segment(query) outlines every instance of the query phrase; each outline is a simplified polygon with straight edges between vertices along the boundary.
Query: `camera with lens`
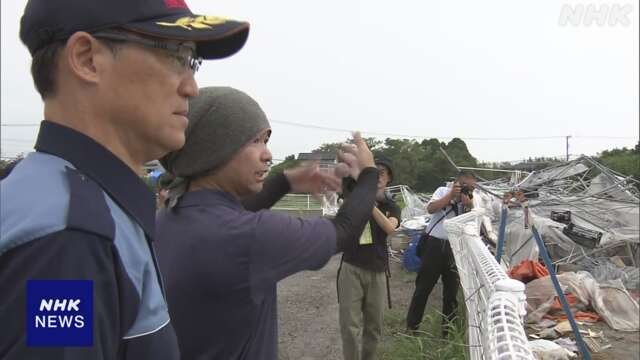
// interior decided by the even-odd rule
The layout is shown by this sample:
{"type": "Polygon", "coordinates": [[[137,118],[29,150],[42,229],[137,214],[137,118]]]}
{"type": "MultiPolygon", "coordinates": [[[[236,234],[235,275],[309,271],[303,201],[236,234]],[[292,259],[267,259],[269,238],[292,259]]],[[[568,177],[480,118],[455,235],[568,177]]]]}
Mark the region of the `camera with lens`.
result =
{"type": "Polygon", "coordinates": [[[473,199],[473,191],[474,189],[470,186],[466,184],[462,184],[461,187],[461,194],[464,194],[468,196],[470,198],[468,199],[473,199]]]}

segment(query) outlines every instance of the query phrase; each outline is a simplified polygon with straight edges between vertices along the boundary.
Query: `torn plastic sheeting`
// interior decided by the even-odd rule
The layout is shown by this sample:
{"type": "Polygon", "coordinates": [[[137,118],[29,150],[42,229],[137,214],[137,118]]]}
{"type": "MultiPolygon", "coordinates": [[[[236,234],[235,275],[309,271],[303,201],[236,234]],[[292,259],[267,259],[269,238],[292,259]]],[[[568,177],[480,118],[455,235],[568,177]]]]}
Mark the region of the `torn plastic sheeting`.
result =
{"type": "MultiPolygon", "coordinates": [[[[525,229],[522,211],[516,210],[510,210],[508,217],[505,233],[505,258],[511,266],[518,264],[525,260],[537,260],[539,253],[536,243],[531,239],[532,235],[530,229],[525,229]]],[[[539,214],[540,209],[535,209],[530,216],[532,222],[534,222],[546,244],[551,244],[555,246],[548,246],[548,250],[552,259],[560,259],[568,256],[572,254],[577,255],[583,254],[583,250],[591,250],[581,246],[562,233],[562,230],[566,225],[554,221],[549,218],[539,214]]],[[[594,227],[578,219],[577,224],[593,229],[594,227]]]]}
{"type": "Polygon", "coordinates": [[[588,167],[581,163],[569,163],[571,164],[549,168],[533,173],[525,180],[519,186],[523,188],[535,187],[551,181],[555,181],[579,174],[589,170],[588,167]]]}
{"type": "Polygon", "coordinates": [[[602,284],[610,281],[621,280],[627,290],[633,290],[640,291],[640,268],[628,266],[622,267],[617,266],[606,259],[599,258],[601,259],[597,259],[597,264],[591,268],[587,269],[598,283],[602,284]]]}
{"type": "MultiPolygon", "coordinates": [[[[631,224],[627,226],[619,226],[608,230],[595,226],[576,215],[572,220],[577,225],[603,233],[599,246],[595,249],[591,249],[581,246],[561,232],[566,225],[549,219],[551,209],[563,209],[563,207],[538,207],[531,210],[530,218],[536,225],[545,243],[549,245],[548,250],[554,261],[563,259],[561,263],[573,262],[578,257],[596,250],[600,256],[607,255],[617,255],[628,256],[627,249],[624,243],[638,243],[638,226],[631,224]]],[[[530,229],[525,229],[521,209],[510,209],[505,234],[505,248],[503,257],[508,264],[515,265],[526,259],[537,259],[538,251],[535,242],[530,240],[531,236],[530,229]]],[[[639,216],[636,210],[629,210],[632,212],[636,211],[635,216],[639,216]]]]}
{"type": "Polygon", "coordinates": [[[493,221],[499,220],[500,212],[495,213],[495,209],[494,204],[496,200],[493,196],[476,189],[473,193],[473,205],[476,209],[480,208],[485,209],[481,216],[481,223],[484,228],[485,232],[486,238],[491,241],[494,245],[497,244],[497,240],[498,236],[493,226],[493,221]]]}
{"type": "Polygon", "coordinates": [[[404,220],[411,218],[420,216],[429,217],[429,215],[426,210],[426,205],[430,197],[429,195],[415,193],[412,189],[405,185],[397,185],[386,188],[395,198],[401,196],[404,204],[401,213],[401,218],[404,220]]]}
{"type": "MultiPolygon", "coordinates": [[[[577,225],[601,232],[603,236],[600,242],[600,247],[621,242],[639,243],[639,236],[640,218],[639,207],[628,204],[621,204],[610,200],[589,198],[577,201],[574,201],[575,197],[562,197],[566,204],[548,204],[537,206],[531,208],[532,212],[539,217],[551,221],[544,224],[555,224],[561,230],[565,224],[557,223],[550,219],[550,215],[551,211],[564,211],[568,210],[572,212],[572,222],[577,225]]],[[[539,231],[543,226],[543,224],[538,224],[539,231]]]]}
{"type": "Polygon", "coordinates": [[[640,309],[637,302],[631,297],[619,279],[600,286],[595,288],[595,294],[592,295],[592,305],[599,315],[603,317],[609,326],[616,330],[623,331],[636,331],[640,330],[640,309]]]}
{"type": "Polygon", "coordinates": [[[565,349],[573,353],[578,353],[579,351],[575,341],[569,338],[560,338],[553,341],[553,342],[559,345],[565,349]]]}
{"type": "Polygon", "coordinates": [[[586,191],[586,194],[602,194],[616,199],[623,200],[635,200],[633,195],[628,192],[623,190],[618,187],[614,186],[616,182],[615,180],[619,181],[623,179],[613,179],[605,174],[599,174],[592,179],[589,187],[586,191]]]}
{"type": "MultiPolygon", "coordinates": [[[[572,222],[576,225],[602,233],[602,237],[598,249],[621,245],[628,243],[640,244],[640,208],[637,204],[638,198],[627,190],[619,190],[630,196],[623,200],[608,196],[607,187],[597,187],[603,185],[611,186],[612,190],[623,189],[627,185],[614,183],[608,184],[603,181],[595,182],[592,191],[586,191],[590,180],[562,179],[569,171],[555,181],[551,181],[538,191],[539,198],[530,199],[530,207],[532,218],[536,217],[536,225],[546,243],[554,245],[548,249],[553,260],[565,259],[570,255],[580,255],[590,250],[579,245],[562,233],[565,224],[556,223],[550,219],[551,211],[572,211],[572,222]]],[[[505,254],[505,262],[513,255],[512,264],[516,264],[526,258],[533,259],[536,255],[529,245],[520,250],[522,232],[527,232],[523,225],[509,226],[514,221],[521,224],[522,210],[518,208],[511,208],[509,216],[509,224],[506,231],[514,232],[516,239],[512,239],[508,233],[505,241],[517,243],[512,248],[520,251],[516,254],[507,250],[505,254]]],[[[605,250],[612,254],[627,255],[624,247],[613,250],[605,250]]],[[[494,214],[499,208],[499,201],[495,199],[492,204],[494,214]]],[[[507,190],[514,185],[502,184],[506,189],[493,189],[499,192],[507,190]]],[[[557,173],[557,168],[551,168],[551,173],[557,173]]],[[[601,178],[606,179],[612,178],[608,175],[601,178]]]]}
{"type": "MultiPolygon", "coordinates": [[[[554,244],[558,246],[549,250],[553,259],[558,259],[574,254],[580,254],[584,251],[592,250],[580,245],[563,233],[563,229],[567,226],[564,224],[556,222],[547,217],[540,216],[538,212],[541,209],[534,209],[534,213],[531,217],[535,224],[546,244],[554,244]]],[[[602,231],[602,229],[597,228],[590,224],[577,218],[572,219],[573,223],[591,230],[602,231]]],[[[607,232],[602,237],[606,239],[601,240],[601,244],[606,242],[607,232]]]]}
{"type": "MultiPolygon", "coordinates": [[[[602,317],[611,328],[621,331],[640,331],[640,310],[638,304],[629,294],[620,280],[611,281],[601,285],[587,272],[581,271],[576,273],[570,272],[559,274],[558,279],[565,293],[569,292],[574,295],[579,303],[585,306],[590,305],[598,315],[602,317]]],[[[552,309],[556,294],[549,276],[529,282],[526,286],[526,291],[529,314],[528,313],[528,322],[537,322],[552,309]]],[[[576,311],[581,310],[576,305],[576,311]]]]}
{"type": "MultiPolygon", "coordinates": [[[[578,218],[573,219],[575,224],[589,229],[604,232],[599,247],[595,249],[583,247],[565,235],[562,230],[567,225],[550,220],[547,212],[548,208],[533,208],[530,216],[532,221],[536,226],[545,242],[548,246],[548,250],[553,260],[565,259],[561,263],[572,262],[593,251],[597,251],[600,256],[617,254],[626,255],[626,248],[614,244],[623,245],[625,241],[633,242],[634,236],[625,236],[617,231],[606,231],[578,218]]],[[[505,234],[505,246],[504,259],[512,266],[528,259],[534,260],[538,258],[538,251],[535,241],[530,240],[531,236],[531,229],[525,229],[521,211],[511,209],[509,213],[505,234]]]]}
{"type": "Polygon", "coordinates": [[[510,265],[515,265],[520,263],[525,260],[538,260],[539,252],[536,243],[532,238],[531,229],[524,229],[524,221],[522,211],[516,211],[510,210],[508,213],[507,224],[505,230],[505,239],[503,259],[510,265]]]}
{"type": "Polygon", "coordinates": [[[529,346],[531,350],[534,354],[538,360],[565,360],[572,359],[578,356],[572,352],[553,342],[548,340],[535,340],[533,341],[529,341],[529,346]]]}

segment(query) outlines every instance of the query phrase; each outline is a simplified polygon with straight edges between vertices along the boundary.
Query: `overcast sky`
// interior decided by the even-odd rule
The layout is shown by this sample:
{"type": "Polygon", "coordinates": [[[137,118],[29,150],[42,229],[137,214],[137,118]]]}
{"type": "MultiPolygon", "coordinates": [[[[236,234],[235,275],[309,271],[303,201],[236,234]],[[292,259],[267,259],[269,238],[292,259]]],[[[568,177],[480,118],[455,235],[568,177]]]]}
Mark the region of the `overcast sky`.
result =
{"type": "MultiPolygon", "coordinates": [[[[270,145],[275,159],[281,159],[290,154],[309,151],[323,143],[344,140],[348,134],[343,131],[316,128],[357,129],[372,133],[436,137],[447,142],[452,136],[465,139],[473,156],[484,161],[504,161],[536,156],[554,156],[565,154],[565,135],[572,135],[570,153],[575,154],[593,154],[612,147],[633,147],[639,140],[638,2],[633,0],[594,1],[522,0],[455,1],[447,0],[415,1],[342,0],[306,1],[186,0],[194,13],[247,20],[252,24],[249,39],[242,52],[226,60],[206,62],[196,77],[200,86],[227,85],[246,91],[258,101],[272,121],[273,134],[270,145]],[[602,4],[627,9],[629,24],[596,24],[560,25],[563,6],[585,6],[602,4]],[[487,139],[533,137],[529,140],[489,140],[487,139]],[[313,126],[303,128],[289,123],[313,126]]],[[[18,38],[19,22],[26,0],[2,0],[2,25],[1,138],[2,157],[31,150],[38,127],[5,126],[9,124],[35,124],[42,119],[42,105],[29,76],[30,56],[18,38]]]]}

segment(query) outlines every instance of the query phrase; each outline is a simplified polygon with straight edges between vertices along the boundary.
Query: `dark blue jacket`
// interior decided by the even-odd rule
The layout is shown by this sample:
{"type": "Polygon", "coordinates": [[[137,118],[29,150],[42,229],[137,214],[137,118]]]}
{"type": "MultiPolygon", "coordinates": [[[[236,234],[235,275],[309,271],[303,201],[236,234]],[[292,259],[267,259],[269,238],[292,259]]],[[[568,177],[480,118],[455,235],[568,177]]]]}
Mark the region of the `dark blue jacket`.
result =
{"type": "Polygon", "coordinates": [[[60,125],[44,121],[41,126],[35,152],[30,154],[16,166],[10,175],[1,182],[0,213],[0,359],[179,359],[177,341],[171,324],[153,249],[155,205],[154,196],[134,172],[104,147],[85,135],[60,125]],[[26,342],[26,281],[37,280],[93,280],[93,347],[27,347],[26,342]]]}
{"type": "Polygon", "coordinates": [[[237,359],[277,360],[277,281],[297,272],[322,268],[336,251],[336,229],[330,220],[322,218],[298,218],[268,210],[249,211],[230,194],[215,190],[199,190],[186,193],[174,209],[160,211],[158,218],[158,256],[166,280],[170,314],[177,333],[182,356],[188,360],[237,359]]]}

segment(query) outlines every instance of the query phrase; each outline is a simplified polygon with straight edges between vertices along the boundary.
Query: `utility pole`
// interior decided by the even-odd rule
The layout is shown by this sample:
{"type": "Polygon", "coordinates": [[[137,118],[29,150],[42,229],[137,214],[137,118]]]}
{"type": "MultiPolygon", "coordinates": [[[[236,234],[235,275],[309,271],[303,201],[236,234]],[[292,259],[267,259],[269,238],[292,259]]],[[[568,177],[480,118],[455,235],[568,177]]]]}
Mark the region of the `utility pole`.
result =
{"type": "Polygon", "coordinates": [[[568,163],[569,159],[569,138],[573,137],[570,135],[566,136],[565,135],[566,141],[566,160],[568,163]]]}

